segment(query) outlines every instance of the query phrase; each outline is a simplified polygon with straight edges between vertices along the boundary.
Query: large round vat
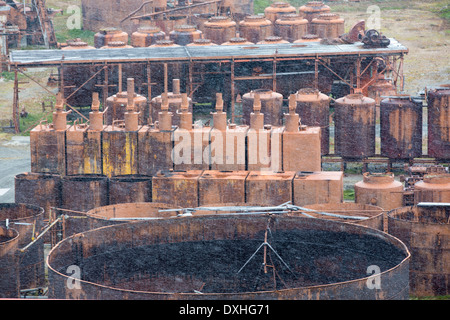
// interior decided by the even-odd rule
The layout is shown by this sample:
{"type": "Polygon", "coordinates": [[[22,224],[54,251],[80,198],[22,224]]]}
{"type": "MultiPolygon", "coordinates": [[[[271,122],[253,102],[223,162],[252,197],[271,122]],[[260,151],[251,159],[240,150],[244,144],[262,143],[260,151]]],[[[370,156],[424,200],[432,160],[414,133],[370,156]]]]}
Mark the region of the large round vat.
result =
{"type": "Polygon", "coordinates": [[[108,178],[104,175],[92,175],[67,176],[62,178],[61,185],[61,208],[63,209],[81,212],[85,212],[97,207],[108,205],[108,178]]]}
{"type": "Polygon", "coordinates": [[[388,232],[399,239],[404,242],[411,252],[410,269],[410,294],[413,296],[421,296],[450,295],[450,272],[449,268],[450,254],[450,226],[449,222],[450,214],[450,207],[447,205],[442,206],[436,205],[423,205],[425,206],[404,207],[388,212],[388,232]]]}
{"type": "Polygon", "coordinates": [[[291,5],[287,2],[274,2],[269,6],[265,8],[264,13],[267,19],[271,21],[273,23],[284,15],[289,14],[296,14],[297,12],[296,8],[291,5]]]}
{"type": "Polygon", "coordinates": [[[297,217],[279,217],[264,215],[240,215],[226,217],[216,216],[164,219],[124,224],[92,230],[60,242],[49,254],[47,261],[49,268],[49,297],[65,299],[190,299],[254,300],[264,299],[408,299],[408,275],[410,254],[404,244],[390,235],[373,229],[344,223],[297,217]],[[69,288],[66,283],[69,277],[67,268],[72,265],[79,266],[81,279],[78,287],[69,288]]]}
{"type": "Polygon", "coordinates": [[[428,156],[440,159],[450,159],[450,88],[446,85],[441,87],[432,89],[427,92],[428,116],[428,156]]]}
{"type": "Polygon", "coordinates": [[[253,111],[255,96],[257,93],[260,97],[261,105],[261,113],[264,114],[264,124],[266,125],[281,126],[283,119],[283,111],[282,107],[283,103],[283,96],[279,93],[264,89],[257,89],[247,93],[242,96],[243,119],[245,120],[245,123],[250,123],[250,115],[253,111]]]}
{"type": "Polygon", "coordinates": [[[291,42],[297,41],[307,34],[308,21],[297,14],[286,14],[277,19],[274,23],[274,32],[276,36],[279,36],[288,41],[291,42]]]}
{"type": "Polygon", "coordinates": [[[16,252],[17,254],[19,239],[19,235],[17,231],[13,229],[9,229],[0,226],[0,268],[1,272],[0,283],[0,299],[5,298],[7,299],[20,297],[20,285],[19,266],[16,252]]]}
{"type": "Polygon", "coordinates": [[[239,31],[240,37],[242,37],[253,43],[257,43],[272,35],[273,35],[273,25],[270,20],[266,19],[264,16],[254,15],[250,15],[243,18],[245,19],[239,22],[239,31]]]}
{"type": "MultiPolygon", "coordinates": [[[[18,244],[21,249],[27,247],[40,232],[43,225],[44,209],[39,207],[23,204],[0,204],[0,225],[5,226],[7,219],[12,227],[19,232],[19,240],[18,244]]],[[[18,252],[20,275],[20,289],[26,289],[37,288],[45,285],[44,250],[44,239],[41,238],[23,252],[18,252]]]]}
{"type": "Polygon", "coordinates": [[[115,176],[110,178],[109,183],[109,204],[131,203],[140,202],[151,202],[152,198],[152,192],[151,194],[152,186],[152,176],[134,175],[124,175],[122,176],[115,176]]]}
{"type": "Polygon", "coordinates": [[[422,202],[431,202],[446,203],[450,203],[450,174],[429,174],[424,177],[422,181],[416,182],[414,186],[414,198],[415,204],[422,202]]]}
{"type": "Polygon", "coordinates": [[[228,41],[232,38],[236,37],[237,26],[236,22],[229,17],[221,16],[215,16],[208,19],[210,20],[204,23],[204,38],[209,39],[214,43],[219,45],[224,43],[228,41]]]}

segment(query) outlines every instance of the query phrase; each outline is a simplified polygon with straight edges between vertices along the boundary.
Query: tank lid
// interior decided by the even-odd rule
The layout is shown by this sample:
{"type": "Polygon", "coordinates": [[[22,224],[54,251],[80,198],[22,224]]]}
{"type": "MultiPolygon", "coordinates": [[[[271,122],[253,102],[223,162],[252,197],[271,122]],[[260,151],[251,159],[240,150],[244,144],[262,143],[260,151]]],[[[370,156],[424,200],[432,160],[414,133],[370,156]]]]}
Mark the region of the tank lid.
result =
{"type": "Polygon", "coordinates": [[[307,34],[303,36],[302,35],[302,39],[307,40],[314,40],[319,39],[319,36],[315,34],[307,34]]]}
{"type": "Polygon", "coordinates": [[[173,40],[165,39],[161,39],[163,40],[158,40],[154,45],[150,45],[153,47],[156,46],[160,47],[171,46],[177,46],[179,45],[175,44],[173,40]]]}
{"type": "Polygon", "coordinates": [[[245,16],[244,20],[247,21],[263,21],[267,20],[265,16],[263,15],[247,15],[249,16],[245,16]]]}
{"type": "Polygon", "coordinates": [[[174,30],[180,32],[192,32],[197,30],[195,26],[193,25],[179,25],[175,27],[174,30]]]}
{"type": "Polygon", "coordinates": [[[248,42],[246,38],[238,37],[234,37],[229,39],[229,42],[234,44],[243,43],[251,43],[249,42],[248,42]]]}
{"type": "Polygon", "coordinates": [[[449,184],[450,186],[450,174],[428,174],[430,175],[426,175],[423,180],[425,183],[436,184],[449,184]]]}
{"type": "Polygon", "coordinates": [[[214,22],[227,22],[231,21],[231,18],[227,16],[211,16],[213,17],[209,18],[209,21],[214,22]]]}
{"type": "Polygon", "coordinates": [[[291,5],[290,4],[286,2],[281,2],[281,1],[279,2],[275,2],[270,5],[270,7],[278,8],[282,8],[291,7],[291,5]]]}
{"type": "Polygon", "coordinates": [[[296,13],[290,13],[288,14],[284,14],[278,19],[281,21],[291,21],[304,20],[308,21],[305,19],[300,15],[296,13]]]}
{"type": "Polygon", "coordinates": [[[118,33],[122,32],[118,29],[114,27],[106,27],[101,29],[100,28],[100,32],[107,34],[118,33]]]}
{"type": "Polygon", "coordinates": [[[188,45],[216,45],[209,39],[205,39],[201,38],[203,39],[196,39],[193,41],[194,42],[188,45]]]}
{"type": "Polygon", "coordinates": [[[391,183],[391,182],[395,181],[394,176],[394,174],[390,172],[388,173],[374,173],[366,172],[363,176],[363,181],[367,183],[381,184],[386,183],[391,183]]]}
{"type": "Polygon", "coordinates": [[[312,20],[326,20],[328,21],[340,19],[340,16],[338,14],[334,13],[322,13],[316,18],[312,20]]]}
{"type": "Polygon", "coordinates": [[[139,27],[137,31],[143,33],[154,33],[161,32],[161,29],[159,27],[153,26],[142,26],[144,27],[139,27]]]}

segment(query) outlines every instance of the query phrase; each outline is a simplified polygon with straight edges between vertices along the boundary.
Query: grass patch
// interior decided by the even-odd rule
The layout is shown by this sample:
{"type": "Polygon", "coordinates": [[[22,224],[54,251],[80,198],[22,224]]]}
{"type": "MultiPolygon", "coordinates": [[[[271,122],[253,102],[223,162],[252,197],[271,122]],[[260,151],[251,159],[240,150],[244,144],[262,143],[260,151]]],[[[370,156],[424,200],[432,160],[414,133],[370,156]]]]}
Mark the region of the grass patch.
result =
{"type": "Polygon", "coordinates": [[[48,123],[52,123],[53,119],[53,117],[52,112],[45,116],[46,113],[39,112],[41,113],[31,113],[25,118],[21,118],[20,121],[20,128],[21,132],[18,136],[29,136],[32,129],[40,123],[40,119],[43,118],[42,120],[47,120],[48,123]]]}
{"type": "Polygon", "coordinates": [[[347,189],[343,191],[344,195],[344,200],[347,201],[354,201],[355,199],[355,193],[354,189],[347,189]]]}

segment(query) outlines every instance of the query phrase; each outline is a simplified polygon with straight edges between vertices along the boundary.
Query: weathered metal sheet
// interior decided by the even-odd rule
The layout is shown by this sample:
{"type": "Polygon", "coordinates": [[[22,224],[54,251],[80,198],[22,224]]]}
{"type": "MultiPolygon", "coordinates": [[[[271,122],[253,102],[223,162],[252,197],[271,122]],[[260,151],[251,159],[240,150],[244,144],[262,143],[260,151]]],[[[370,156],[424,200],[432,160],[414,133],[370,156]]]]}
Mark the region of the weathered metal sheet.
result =
{"type": "Polygon", "coordinates": [[[209,170],[210,166],[209,160],[209,153],[208,153],[210,142],[210,137],[211,127],[194,127],[191,129],[176,129],[173,134],[174,145],[173,162],[175,171],[202,170],[209,170]]]}
{"type": "Polygon", "coordinates": [[[140,202],[152,202],[152,177],[148,176],[138,175],[125,175],[123,176],[114,176],[109,179],[109,204],[131,203],[140,202]]]}
{"type": "Polygon", "coordinates": [[[425,296],[448,295],[450,291],[450,273],[448,268],[450,261],[450,230],[449,219],[450,211],[448,207],[436,205],[437,206],[419,207],[405,207],[390,211],[388,214],[388,232],[405,243],[411,251],[410,272],[410,289],[411,295],[420,297],[425,296]]]}
{"type": "Polygon", "coordinates": [[[49,297],[65,299],[142,299],[211,300],[306,299],[314,300],[327,299],[408,299],[409,250],[401,241],[383,232],[350,224],[306,218],[243,215],[230,217],[216,216],[156,220],[119,225],[92,230],[60,242],[49,254],[49,297]],[[82,266],[80,288],[68,288],[66,265],[76,262],[82,266]],[[265,256],[261,249],[251,258],[256,249],[265,241],[265,234],[270,228],[270,236],[267,240],[277,255],[271,254],[271,263],[265,265],[269,270],[266,278],[261,266],[265,256]],[[274,268],[284,281],[273,281],[274,268]],[[379,271],[374,281],[371,266],[377,266],[379,271]],[[382,286],[376,287],[379,279],[382,286]]]}
{"type": "Polygon", "coordinates": [[[198,192],[199,202],[199,206],[210,204],[227,203],[239,202],[242,203],[246,202],[245,199],[245,183],[249,172],[245,171],[223,171],[211,170],[209,171],[204,171],[199,180],[199,187],[198,192]]]}
{"type": "Polygon", "coordinates": [[[307,127],[297,132],[292,132],[284,131],[282,135],[282,145],[283,171],[301,171],[314,172],[321,171],[322,166],[321,153],[321,129],[318,127],[307,127]]]}
{"type": "Polygon", "coordinates": [[[86,212],[94,208],[104,206],[109,203],[108,196],[108,177],[101,175],[80,175],[78,176],[66,176],[61,178],[61,208],[64,209],[82,212],[86,212]]]}
{"type": "Polygon", "coordinates": [[[428,116],[428,155],[440,159],[450,159],[450,89],[445,87],[432,89],[427,92],[428,116]]]}
{"type": "Polygon", "coordinates": [[[279,93],[266,89],[257,89],[243,95],[242,97],[243,119],[248,125],[250,122],[250,115],[253,111],[255,95],[259,95],[261,102],[261,111],[264,115],[264,125],[282,126],[283,122],[283,96],[279,93]]]}
{"type": "MultiPolygon", "coordinates": [[[[9,219],[9,225],[19,233],[19,247],[24,248],[33,241],[43,226],[44,209],[39,207],[23,204],[0,204],[0,226],[6,226],[6,219],[9,219]]],[[[20,289],[29,289],[41,287],[46,285],[44,265],[44,244],[42,237],[24,252],[18,252],[20,276],[20,289]]]]}
{"type": "Polygon", "coordinates": [[[277,206],[288,202],[292,202],[293,190],[293,182],[296,172],[276,172],[250,171],[246,181],[246,202],[251,203],[257,203],[261,205],[273,205],[277,206]]]}
{"type": "Polygon", "coordinates": [[[0,226],[0,270],[2,270],[2,275],[0,278],[0,298],[20,298],[20,286],[19,265],[16,253],[19,247],[18,245],[19,241],[19,235],[17,231],[13,229],[7,229],[4,227],[0,226]]]}
{"type": "Polygon", "coordinates": [[[429,202],[450,203],[450,174],[429,174],[424,177],[422,181],[416,182],[414,186],[414,203],[417,204],[421,202],[429,202]]]}
{"type": "Polygon", "coordinates": [[[327,203],[334,203],[338,204],[343,202],[343,172],[335,172],[324,171],[320,172],[298,172],[293,182],[293,204],[300,206],[327,203]]]}

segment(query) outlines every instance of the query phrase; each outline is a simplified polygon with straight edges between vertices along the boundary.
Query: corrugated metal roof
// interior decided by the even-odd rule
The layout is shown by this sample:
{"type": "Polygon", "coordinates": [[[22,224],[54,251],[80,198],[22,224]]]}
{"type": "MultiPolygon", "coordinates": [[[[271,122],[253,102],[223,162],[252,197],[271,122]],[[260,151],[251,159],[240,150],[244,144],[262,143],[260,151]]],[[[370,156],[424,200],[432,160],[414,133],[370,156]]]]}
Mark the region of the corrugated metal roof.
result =
{"type": "Polygon", "coordinates": [[[114,49],[68,50],[15,50],[10,52],[10,63],[20,65],[59,65],[63,59],[65,63],[76,63],[80,64],[104,62],[135,62],[156,61],[178,61],[201,60],[212,60],[251,59],[281,57],[304,57],[350,55],[395,55],[408,52],[407,48],[392,38],[391,43],[387,48],[363,48],[362,43],[335,45],[326,45],[317,43],[293,44],[248,45],[226,46],[213,46],[197,47],[193,46],[136,48],[114,49]]]}

